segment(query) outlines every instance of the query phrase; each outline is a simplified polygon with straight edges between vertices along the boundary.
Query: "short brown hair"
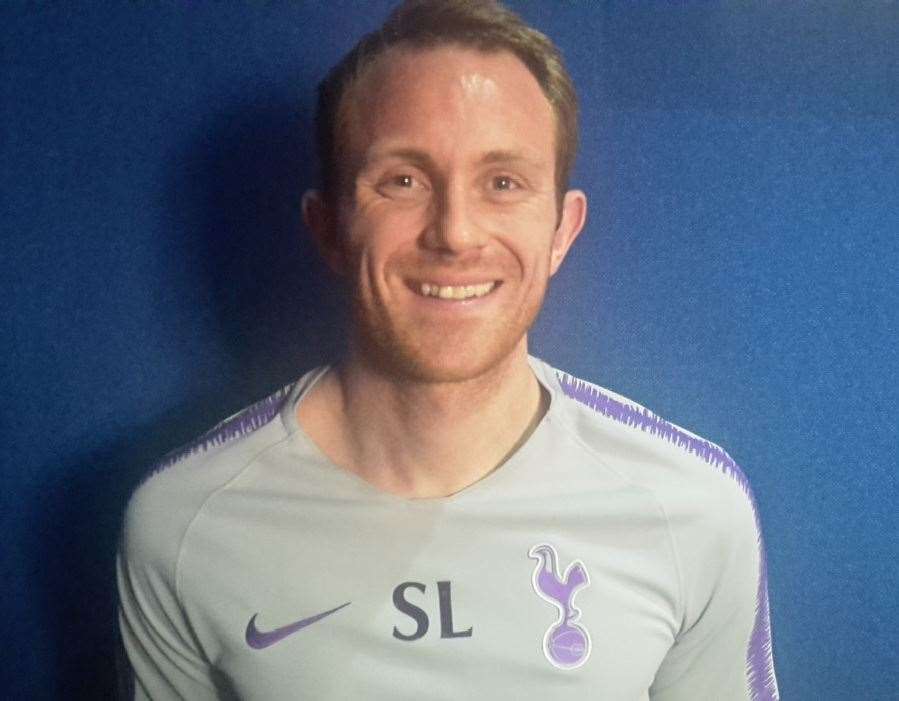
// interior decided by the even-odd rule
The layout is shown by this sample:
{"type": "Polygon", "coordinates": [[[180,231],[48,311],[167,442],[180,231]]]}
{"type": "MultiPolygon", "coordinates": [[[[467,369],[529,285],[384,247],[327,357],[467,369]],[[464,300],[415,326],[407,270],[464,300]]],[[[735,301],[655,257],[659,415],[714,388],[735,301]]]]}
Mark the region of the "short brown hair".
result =
{"type": "Polygon", "coordinates": [[[576,154],[578,138],[578,107],[576,93],[559,51],[548,37],[525,24],[521,18],[495,0],[406,0],[393,11],[380,29],[365,35],[347,55],[333,68],[319,86],[315,123],[324,195],[332,202],[342,186],[339,169],[340,159],[338,137],[339,121],[343,99],[352,85],[374,61],[395,46],[422,49],[451,44],[474,48],[485,52],[508,51],[517,56],[533,74],[552,107],[556,120],[556,150],[555,181],[559,199],[566,190],[576,154]]]}

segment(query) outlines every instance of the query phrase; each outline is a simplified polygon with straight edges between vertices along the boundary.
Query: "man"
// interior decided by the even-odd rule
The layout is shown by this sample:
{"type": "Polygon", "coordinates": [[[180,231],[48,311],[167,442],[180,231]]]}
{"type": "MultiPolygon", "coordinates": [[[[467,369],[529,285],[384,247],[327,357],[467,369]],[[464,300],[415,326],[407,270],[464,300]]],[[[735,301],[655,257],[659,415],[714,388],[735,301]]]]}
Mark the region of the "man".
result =
{"type": "Polygon", "coordinates": [[[495,3],[470,0],[417,0],[399,6],[380,31],[364,39],[321,85],[318,124],[325,186],[303,196],[304,217],[325,258],[352,290],[351,338],[346,356],[231,418],[170,458],[136,493],[129,507],[120,558],[121,626],[137,698],[348,699],[563,699],[575,694],[606,699],[777,699],[771,655],[764,560],[751,492],[742,473],[724,451],[615,395],[553,369],[528,355],[527,332],[540,308],[549,278],[557,271],[586,220],[586,196],[566,186],[576,144],[576,104],[569,78],[552,43],[495,3]]]}

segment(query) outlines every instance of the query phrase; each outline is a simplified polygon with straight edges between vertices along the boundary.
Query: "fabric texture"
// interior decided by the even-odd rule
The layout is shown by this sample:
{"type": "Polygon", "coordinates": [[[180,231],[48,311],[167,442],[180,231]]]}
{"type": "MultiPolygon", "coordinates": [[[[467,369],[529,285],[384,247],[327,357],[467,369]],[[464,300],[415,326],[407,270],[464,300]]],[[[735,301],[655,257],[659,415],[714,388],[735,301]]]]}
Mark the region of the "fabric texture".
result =
{"type": "Polygon", "coordinates": [[[118,563],[121,633],[132,670],[134,699],[461,699],[568,699],[572,693],[620,700],[778,699],[771,649],[764,551],[749,481],[726,452],[624,398],[532,360],[534,374],[550,395],[550,408],[528,441],[493,473],[449,498],[408,500],[386,494],[330,462],[307,437],[296,421],[296,406],[327,368],[313,370],[293,385],[246,409],[163,461],[131,498],[118,563]]]}

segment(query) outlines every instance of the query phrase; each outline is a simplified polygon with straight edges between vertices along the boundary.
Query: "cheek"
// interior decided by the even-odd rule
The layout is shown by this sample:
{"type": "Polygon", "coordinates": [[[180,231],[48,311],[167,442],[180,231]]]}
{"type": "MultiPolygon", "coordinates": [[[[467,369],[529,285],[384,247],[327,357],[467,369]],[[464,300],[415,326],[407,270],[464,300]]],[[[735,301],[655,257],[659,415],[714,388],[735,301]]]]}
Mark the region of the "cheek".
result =
{"type": "Polygon", "coordinates": [[[427,206],[423,203],[398,204],[387,201],[380,201],[373,204],[359,208],[349,223],[348,229],[353,247],[361,248],[375,248],[379,249],[395,247],[410,239],[414,239],[426,222],[427,206]]]}
{"type": "Polygon", "coordinates": [[[497,222],[501,222],[510,232],[517,230],[528,233],[535,231],[545,232],[554,230],[557,213],[555,198],[550,193],[536,192],[530,194],[519,201],[503,203],[491,207],[488,202],[487,207],[488,214],[497,222]]]}
{"type": "Polygon", "coordinates": [[[381,207],[358,213],[347,232],[347,246],[352,275],[358,288],[371,290],[387,285],[393,269],[400,266],[405,255],[415,248],[416,232],[420,226],[421,215],[408,209],[400,210],[381,207]]]}
{"type": "Polygon", "coordinates": [[[526,209],[497,222],[506,246],[514,256],[526,275],[542,275],[549,272],[553,241],[555,220],[554,216],[547,216],[545,208],[534,208],[526,209]]]}

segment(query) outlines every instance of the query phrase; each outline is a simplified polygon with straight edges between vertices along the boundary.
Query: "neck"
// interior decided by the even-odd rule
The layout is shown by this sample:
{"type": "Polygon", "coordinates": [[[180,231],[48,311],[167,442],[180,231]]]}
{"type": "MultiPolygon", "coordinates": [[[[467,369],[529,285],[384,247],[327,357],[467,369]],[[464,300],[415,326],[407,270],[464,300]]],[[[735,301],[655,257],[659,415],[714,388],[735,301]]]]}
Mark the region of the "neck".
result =
{"type": "Polygon", "coordinates": [[[496,469],[526,440],[544,414],[547,402],[527,360],[525,343],[502,364],[477,377],[458,382],[424,382],[395,378],[352,356],[322,379],[298,407],[298,418],[306,433],[333,462],[356,474],[380,490],[410,498],[440,497],[458,492],[496,469]]]}

